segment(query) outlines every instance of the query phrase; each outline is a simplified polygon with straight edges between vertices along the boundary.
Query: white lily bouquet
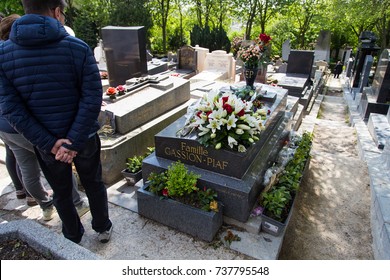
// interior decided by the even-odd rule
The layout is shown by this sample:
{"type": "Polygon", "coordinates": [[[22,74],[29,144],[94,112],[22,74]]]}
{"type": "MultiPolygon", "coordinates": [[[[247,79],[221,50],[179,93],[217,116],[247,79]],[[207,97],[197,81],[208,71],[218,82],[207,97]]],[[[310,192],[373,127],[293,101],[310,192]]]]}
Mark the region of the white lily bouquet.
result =
{"type": "Polygon", "coordinates": [[[207,147],[211,146],[217,149],[229,149],[240,152],[246,152],[247,148],[259,140],[261,131],[265,129],[264,125],[268,115],[270,114],[270,110],[265,107],[264,103],[259,101],[256,91],[246,88],[239,90],[229,90],[227,91],[213,90],[207,93],[197,102],[188,108],[186,123],[184,127],[180,132],[182,136],[186,135],[196,130],[198,142],[207,147]]]}

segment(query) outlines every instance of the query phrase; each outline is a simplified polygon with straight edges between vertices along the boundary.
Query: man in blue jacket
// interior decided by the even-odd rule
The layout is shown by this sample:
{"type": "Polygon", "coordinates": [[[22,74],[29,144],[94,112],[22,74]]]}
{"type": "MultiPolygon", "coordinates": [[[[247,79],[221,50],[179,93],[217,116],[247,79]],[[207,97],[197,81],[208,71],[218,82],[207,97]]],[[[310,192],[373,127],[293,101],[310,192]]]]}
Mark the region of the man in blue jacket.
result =
{"type": "Polygon", "coordinates": [[[108,212],[107,192],[101,178],[100,139],[97,133],[99,126],[97,120],[102,102],[102,87],[98,68],[92,52],[86,43],[68,34],[63,27],[65,21],[64,10],[66,6],[65,0],[23,0],[24,9],[26,14],[15,22],[10,33],[10,39],[0,45],[0,107],[4,116],[15,129],[34,145],[43,172],[54,191],[54,204],[63,223],[62,230],[65,237],[76,243],[80,243],[84,230],[72,200],[72,172],[71,163],[74,163],[89,201],[92,218],[92,227],[98,234],[98,239],[104,243],[109,241],[113,228],[108,212]]]}

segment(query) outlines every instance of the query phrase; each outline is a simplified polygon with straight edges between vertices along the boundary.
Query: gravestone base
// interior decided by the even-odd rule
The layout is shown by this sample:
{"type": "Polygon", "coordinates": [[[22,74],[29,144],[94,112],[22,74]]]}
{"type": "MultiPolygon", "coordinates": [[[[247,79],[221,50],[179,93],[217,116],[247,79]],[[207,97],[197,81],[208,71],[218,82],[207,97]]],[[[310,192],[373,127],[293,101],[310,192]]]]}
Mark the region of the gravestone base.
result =
{"type": "Polygon", "coordinates": [[[385,115],[387,114],[390,104],[381,103],[377,103],[374,97],[370,95],[363,92],[361,95],[360,101],[358,106],[358,110],[360,114],[360,115],[365,122],[367,122],[371,113],[375,113],[385,115]]]}
{"type": "Polygon", "coordinates": [[[145,124],[123,135],[109,136],[100,135],[102,144],[101,151],[102,173],[103,182],[108,185],[116,182],[122,178],[121,172],[126,166],[126,159],[135,155],[141,155],[145,153],[148,147],[154,147],[154,135],[185,114],[189,105],[196,101],[192,99],[183,104],[145,124]]]}
{"type": "MultiPolygon", "coordinates": [[[[225,158],[226,162],[216,159],[211,153],[214,148],[208,148],[209,153],[200,155],[201,152],[188,153],[181,161],[186,164],[188,169],[201,175],[198,181],[198,186],[214,189],[218,194],[218,200],[224,205],[224,215],[242,222],[246,222],[259,195],[264,187],[262,184],[264,174],[274,160],[280,150],[289,136],[292,114],[280,111],[274,119],[262,133],[258,145],[255,145],[246,152],[250,155],[241,155],[237,151],[234,156],[231,151],[218,150],[219,155],[219,159],[225,158]],[[231,162],[235,169],[247,170],[239,179],[240,171],[230,174],[220,174],[221,169],[227,169],[231,162]],[[231,158],[235,156],[240,157],[248,156],[250,159],[235,162],[231,158]],[[198,166],[190,164],[192,159],[198,162],[198,166]],[[247,161],[251,164],[246,168],[247,161]]],[[[161,152],[161,148],[157,142],[164,142],[165,149],[169,149],[171,142],[173,147],[176,141],[181,142],[179,138],[175,139],[175,135],[173,131],[170,139],[165,133],[165,139],[160,139],[156,140],[156,152],[144,159],[142,168],[144,181],[146,181],[151,172],[161,172],[167,169],[175,161],[181,159],[169,159],[155,155],[161,152]]],[[[185,145],[192,147],[200,147],[196,139],[187,139],[185,145]]],[[[184,119],[182,118],[173,123],[179,123],[178,127],[184,125],[184,119]]]]}

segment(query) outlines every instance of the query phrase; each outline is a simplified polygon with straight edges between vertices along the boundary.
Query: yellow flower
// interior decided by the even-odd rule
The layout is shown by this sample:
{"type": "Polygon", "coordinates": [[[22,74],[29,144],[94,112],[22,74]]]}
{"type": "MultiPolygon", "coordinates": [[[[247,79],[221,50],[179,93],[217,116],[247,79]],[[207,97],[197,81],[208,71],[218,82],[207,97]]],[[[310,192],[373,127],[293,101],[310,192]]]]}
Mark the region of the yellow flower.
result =
{"type": "Polygon", "coordinates": [[[210,209],[215,212],[218,212],[218,205],[217,201],[214,200],[210,202],[210,209]]]}

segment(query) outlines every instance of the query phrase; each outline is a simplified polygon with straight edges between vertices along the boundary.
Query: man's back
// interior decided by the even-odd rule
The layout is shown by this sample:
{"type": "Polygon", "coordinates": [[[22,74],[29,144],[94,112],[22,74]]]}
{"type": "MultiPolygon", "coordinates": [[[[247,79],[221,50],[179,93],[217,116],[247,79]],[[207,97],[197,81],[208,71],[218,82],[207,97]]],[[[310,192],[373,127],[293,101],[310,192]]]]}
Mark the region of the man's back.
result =
{"type": "Polygon", "coordinates": [[[26,138],[32,139],[33,144],[44,150],[49,151],[55,142],[55,138],[67,138],[71,140],[76,150],[80,149],[90,134],[98,130],[97,118],[100,111],[102,89],[99,72],[92,53],[87,44],[80,40],[67,34],[63,26],[56,20],[49,17],[31,14],[24,16],[15,23],[10,35],[10,40],[4,43],[0,50],[0,76],[4,75],[9,80],[13,80],[12,84],[4,83],[6,91],[2,93],[8,105],[3,113],[7,118],[19,131],[27,134],[26,138]],[[26,113],[20,103],[20,98],[26,103],[31,117],[26,113]],[[17,91],[20,95],[11,93],[17,91]]]}

